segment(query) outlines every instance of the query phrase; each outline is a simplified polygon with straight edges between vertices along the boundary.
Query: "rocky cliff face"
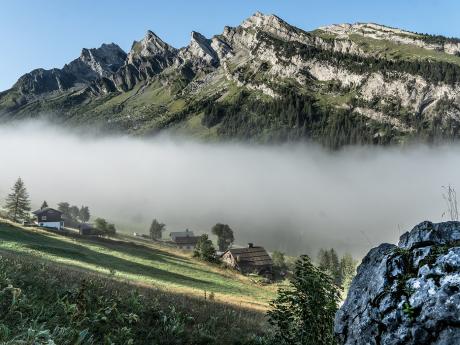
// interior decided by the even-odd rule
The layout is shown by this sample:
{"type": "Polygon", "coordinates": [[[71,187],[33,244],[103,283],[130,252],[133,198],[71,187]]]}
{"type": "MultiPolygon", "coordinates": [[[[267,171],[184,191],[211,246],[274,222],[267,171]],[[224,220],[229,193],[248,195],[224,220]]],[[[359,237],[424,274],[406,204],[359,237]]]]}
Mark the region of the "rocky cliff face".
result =
{"type": "Polygon", "coordinates": [[[371,250],[363,260],[352,283],[346,300],[336,316],[335,332],[340,340],[340,344],[414,344],[453,345],[459,343],[460,335],[460,222],[449,222],[434,224],[427,221],[418,225],[408,232],[401,236],[398,246],[385,243],[371,250]]]}
{"type": "Polygon", "coordinates": [[[350,143],[401,143],[413,138],[426,141],[451,140],[460,137],[460,40],[420,34],[369,23],[331,25],[309,32],[296,28],[276,16],[256,13],[236,27],[225,27],[221,34],[208,38],[197,32],[192,32],[189,46],[175,49],[149,30],[140,41],[135,41],[127,54],[114,44],[104,45],[96,49],[83,49],[81,56],[61,69],[36,70],[21,77],[11,89],[0,94],[0,121],[25,118],[43,113],[57,115],[64,122],[70,119],[76,124],[94,122],[106,127],[124,131],[148,133],[179,128],[184,131],[227,138],[239,138],[255,140],[270,140],[275,137],[284,140],[307,139],[319,141],[333,136],[334,146],[350,143]],[[215,101],[221,106],[219,111],[211,108],[215,101]],[[291,114],[284,114],[279,109],[291,108],[291,114]],[[293,103],[294,108],[282,101],[286,99],[293,103]]]}
{"type": "Polygon", "coordinates": [[[17,83],[13,86],[12,90],[19,91],[22,97],[29,98],[34,98],[39,95],[58,91],[63,92],[73,87],[80,88],[84,88],[97,79],[110,76],[121,67],[126,57],[126,53],[117,45],[113,44],[104,44],[98,48],[88,49],[84,48],[81,53],[80,57],[67,64],[61,69],[54,69],[50,70],[38,69],[26,74],[19,79],[17,83]]]}

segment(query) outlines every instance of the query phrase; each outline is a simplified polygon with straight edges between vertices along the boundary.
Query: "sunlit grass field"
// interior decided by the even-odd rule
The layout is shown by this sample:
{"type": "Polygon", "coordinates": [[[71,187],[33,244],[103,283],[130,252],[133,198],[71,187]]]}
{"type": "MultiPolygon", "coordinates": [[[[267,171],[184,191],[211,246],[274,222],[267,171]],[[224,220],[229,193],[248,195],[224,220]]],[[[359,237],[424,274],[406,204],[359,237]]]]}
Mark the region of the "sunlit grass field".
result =
{"type": "Polygon", "coordinates": [[[267,309],[269,301],[276,295],[277,286],[263,286],[244,276],[230,270],[193,259],[190,254],[161,245],[127,238],[110,240],[101,240],[85,238],[73,238],[34,228],[24,228],[5,221],[0,220],[0,251],[36,258],[74,270],[82,270],[95,273],[121,281],[126,281],[139,286],[204,298],[205,294],[209,296],[213,292],[216,301],[239,305],[263,311],[267,309]]]}

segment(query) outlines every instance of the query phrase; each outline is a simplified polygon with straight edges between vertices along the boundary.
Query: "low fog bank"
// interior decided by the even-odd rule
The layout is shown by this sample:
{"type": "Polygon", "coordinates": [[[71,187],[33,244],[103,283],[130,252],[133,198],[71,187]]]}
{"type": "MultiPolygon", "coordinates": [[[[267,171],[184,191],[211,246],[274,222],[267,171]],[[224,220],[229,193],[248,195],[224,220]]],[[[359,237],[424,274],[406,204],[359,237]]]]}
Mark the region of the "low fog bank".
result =
{"type": "Polygon", "coordinates": [[[29,123],[18,126],[0,127],[0,198],[2,202],[18,175],[24,179],[35,208],[45,199],[51,207],[64,200],[77,205],[88,205],[93,215],[105,217],[116,224],[121,232],[147,231],[153,217],[167,224],[167,233],[188,228],[198,233],[207,232],[217,222],[227,223],[234,229],[238,245],[251,242],[293,254],[307,253],[315,255],[320,247],[334,247],[341,252],[348,251],[358,255],[366,253],[369,248],[384,242],[395,242],[401,233],[423,220],[440,221],[446,208],[441,194],[443,185],[460,183],[460,146],[397,148],[351,148],[335,153],[327,152],[317,147],[302,145],[262,146],[248,146],[241,144],[210,144],[173,140],[169,138],[141,139],[125,137],[92,137],[39,123],[29,123]]]}

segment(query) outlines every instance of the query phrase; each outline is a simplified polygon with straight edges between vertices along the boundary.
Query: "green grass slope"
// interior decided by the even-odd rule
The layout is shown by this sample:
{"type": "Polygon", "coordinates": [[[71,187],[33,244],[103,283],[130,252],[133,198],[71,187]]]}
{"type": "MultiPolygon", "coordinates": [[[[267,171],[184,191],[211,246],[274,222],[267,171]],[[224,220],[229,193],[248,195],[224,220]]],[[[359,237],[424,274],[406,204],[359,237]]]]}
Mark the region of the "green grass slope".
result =
{"type": "Polygon", "coordinates": [[[72,236],[65,236],[33,228],[25,228],[0,219],[0,345],[27,344],[187,344],[262,344],[264,337],[271,332],[265,314],[268,302],[274,295],[275,287],[260,286],[248,278],[231,271],[194,260],[188,254],[169,248],[122,237],[116,240],[80,238],[72,236]],[[211,291],[215,296],[209,299],[211,291]],[[204,298],[205,290],[208,298],[204,298]]]}
{"type": "Polygon", "coordinates": [[[66,266],[71,268],[105,275],[117,280],[130,282],[139,286],[148,287],[200,297],[213,292],[216,300],[263,310],[267,308],[269,302],[275,295],[276,286],[267,287],[258,285],[250,279],[231,270],[222,268],[193,259],[190,254],[156,244],[122,240],[114,240],[79,238],[68,237],[46,231],[33,228],[22,228],[7,222],[0,221],[0,251],[30,256],[42,259],[48,262],[66,266]]]}

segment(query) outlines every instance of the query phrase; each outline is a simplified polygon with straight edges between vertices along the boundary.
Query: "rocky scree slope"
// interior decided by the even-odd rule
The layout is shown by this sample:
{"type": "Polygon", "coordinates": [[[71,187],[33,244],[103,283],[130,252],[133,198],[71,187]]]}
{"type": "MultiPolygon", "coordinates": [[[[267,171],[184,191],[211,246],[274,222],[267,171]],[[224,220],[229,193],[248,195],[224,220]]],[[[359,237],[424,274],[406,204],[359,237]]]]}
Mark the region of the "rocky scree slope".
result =
{"type": "Polygon", "coordinates": [[[346,301],[336,315],[335,330],[341,344],[434,344],[439,345],[458,344],[460,337],[460,222],[449,222],[434,224],[426,220],[401,236],[398,246],[390,244],[383,244],[371,250],[363,260],[351,285],[346,301]]]}
{"type": "Polygon", "coordinates": [[[73,126],[98,125],[105,129],[144,135],[164,130],[209,139],[239,139],[260,141],[312,140],[334,148],[349,144],[378,144],[401,143],[416,139],[429,142],[453,140],[459,136],[460,112],[460,40],[416,33],[369,23],[330,25],[308,32],[288,24],[277,16],[256,13],[237,27],[225,27],[221,34],[209,38],[192,31],[190,45],[175,49],[149,30],[141,41],[135,41],[127,54],[114,44],[104,45],[96,49],[83,49],[81,56],[61,69],[35,70],[21,77],[12,88],[0,93],[0,120],[5,122],[39,116],[45,113],[56,121],[73,126]]]}

